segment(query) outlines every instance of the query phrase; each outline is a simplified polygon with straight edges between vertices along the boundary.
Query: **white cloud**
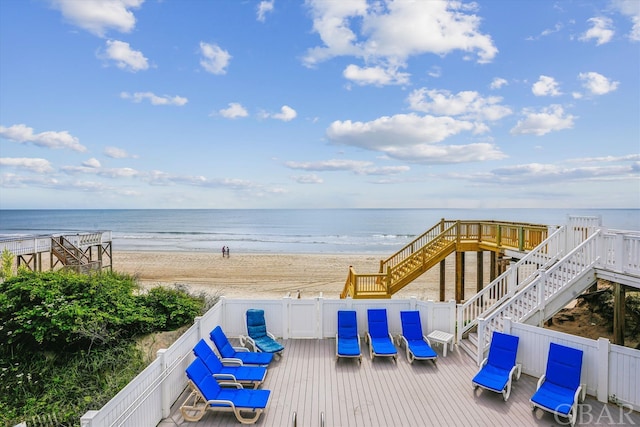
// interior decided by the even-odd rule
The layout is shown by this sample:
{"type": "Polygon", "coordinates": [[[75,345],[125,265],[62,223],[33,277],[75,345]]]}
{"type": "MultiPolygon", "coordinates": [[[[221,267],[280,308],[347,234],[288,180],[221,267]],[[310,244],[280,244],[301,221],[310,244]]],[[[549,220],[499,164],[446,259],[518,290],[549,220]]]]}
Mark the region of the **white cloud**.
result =
{"type": "Polygon", "coordinates": [[[117,31],[127,33],[133,30],[135,26],[136,20],[130,9],[134,9],[141,6],[145,0],[52,0],[52,4],[61,11],[64,17],[75,25],[84,29],[102,38],[109,29],[113,29],[117,31]]]}
{"type": "Polygon", "coordinates": [[[137,156],[129,154],[126,150],[120,148],[109,146],[104,149],[104,153],[107,157],[119,159],[122,158],[137,158],[137,156]]]}
{"type": "Polygon", "coordinates": [[[583,85],[591,94],[598,95],[603,95],[616,90],[619,84],[619,82],[609,80],[609,79],[602,75],[596,72],[588,72],[586,73],[579,73],[578,78],[583,81],[583,85]]]}
{"type": "Polygon", "coordinates": [[[149,100],[152,105],[168,105],[183,106],[188,103],[188,99],[183,97],[177,96],[158,96],[151,92],[138,92],[131,94],[127,92],[121,92],[120,97],[123,99],[129,99],[136,103],[139,103],[146,99],[149,100]]]}
{"type": "Polygon", "coordinates": [[[266,18],[266,14],[272,12],[274,8],[274,0],[264,1],[264,0],[259,3],[259,4],[257,8],[257,20],[261,22],[264,22],[266,18]]]}
{"type": "Polygon", "coordinates": [[[377,167],[372,162],[364,161],[337,159],[309,162],[300,162],[288,161],[284,165],[292,169],[296,169],[310,171],[321,171],[325,172],[346,171],[352,172],[359,175],[393,175],[405,172],[411,169],[407,166],[395,166],[377,167]]]}
{"type": "Polygon", "coordinates": [[[200,52],[203,58],[200,60],[200,64],[207,72],[218,75],[226,74],[226,69],[232,57],[229,53],[218,46],[219,45],[200,42],[200,52]]]}
{"type": "Polygon", "coordinates": [[[271,118],[287,122],[292,120],[297,117],[297,112],[292,108],[286,105],[281,107],[280,112],[271,114],[267,113],[263,116],[266,118],[271,118]]]}
{"type": "Polygon", "coordinates": [[[554,183],[573,181],[607,181],[625,179],[632,179],[640,177],[640,170],[635,164],[617,164],[613,161],[609,162],[604,161],[596,166],[588,165],[573,166],[569,167],[558,164],[551,164],[531,163],[504,167],[492,170],[488,173],[475,176],[473,180],[498,184],[515,185],[530,185],[554,183]]]}
{"type": "Polygon", "coordinates": [[[94,168],[99,168],[101,167],[101,163],[95,158],[90,158],[82,163],[82,165],[87,167],[94,168]]]}
{"type": "Polygon", "coordinates": [[[384,153],[389,157],[405,161],[430,164],[439,163],[454,163],[500,159],[506,157],[497,147],[487,143],[479,143],[463,145],[442,145],[436,144],[463,131],[477,131],[478,127],[475,123],[459,120],[449,117],[420,116],[412,113],[379,118],[369,122],[334,121],[327,130],[327,136],[332,142],[384,153]]]}
{"type": "Polygon", "coordinates": [[[23,124],[19,124],[8,127],[0,126],[0,137],[1,137],[21,143],[29,142],[38,146],[55,149],[62,149],[66,148],[80,152],[84,152],[88,149],[79,143],[79,139],[70,135],[68,131],[47,131],[37,134],[33,134],[33,129],[23,124]]]}
{"type": "Polygon", "coordinates": [[[28,170],[32,172],[39,173],[48,173],[54,171],[49,161],[45,159],[39,158],[0,158],[0,166],[6,166],[15,168],[20,169],[28,170]]]}
{"type": "Polygon", "coordinates": [[[640,41],[640,2],[637,0],[612,0],[612,6],[624,15],[628,16],[631,20],[632,24],[632,28],[628,36],[630,40],[635,41],[640,41]]]}
{"type": "Polygon", "coordinates": [[[378,86],[394,84],[405,84],[409,83],[409,78],[410,74],[399,72],[397,69],[383,68],[379,66],[369,67],[360,67],[350,63],[343,72],[343,76],[347,79],[352,81],[359,85],[374,85],[378,86]]]}
{"type": "Polygon", "coordinates": [[[248,112],[242,105],[238,103],[228,103],[229,107],[227,109],[223,109],[219,110],[219,114],[223,117],[233,119],[241,117],[248,117],[248,112]]]}
{"type": "Polygon", "coordinates": [[[503,87],[504,86],[508,85],[508,81],[506,79],[497,77],[493,79],[490,85],[490,88],[496,90],[494,89],[499,89],[503,87]]]}
{"type": "Polygon", "coordinates": [[[292,176],[291,178],[296,182],[302,184],[321,184],[325,181],[321,178],[315,174],[309,174],[311,175],[292,176]]]}
{"type": "Polygon", "coordinates": [[[134,72],[148,69],[149,67],[147,59],[141,52],[132,50],[128,43],[116,40],[106,40],[106,54],[103,56],[107,59],[115,61],[118,68],[129,71],[134,72]]]}
{"type": "Polygon", "coordinates": [[[471,119],[495,121],[512,114],[511,109],[500,104],[503,98],[495,96],[483,98],[478,92],[472,91],[464,91],[454,94],[444,90],[421,88],[410,93],[407,99],[412,110],[440,115],[446,115],[459,116],[465,119],[471,119]]]}
{"type": "Polygon", "coordinates": [[[527,109],[523,110],[525,117],[523,120],[519,120],[516,126],[510,132],[515,135],[522,134],[531,134],[541,136],[553,131],[557,131],[572,128],[576,117],[565,113],[561,105],[552,105],[544,108],[539,112],[527,109]]]}
{"type": "MultiPolygon", "coordinates": [[[[368,4],[366,0],[359,0],[346,2],[327,0],[310,0],[306,2],[310,9],[313,20],[313,30],[319,34],[323,45],[308,50],[303,62],[308,66],[313,66],[321,62],[337,56],[351,56],[362,58],[367,65],[360,70],[378,67],[384,69],[398,69],[406,66],[406,61],[410,56],[431,53],[438,55],[445,55],[457,50],[467,53],[476,53],[480,63],[491,62],[498,51],[489,35],[480,33],[480,17],[471,13],[475,4],[464,4],[459,2],[426,1],[408,2],[402,1],[368,4]]],[[[380,79],[372,78],[373,84],[381,84],[380,79]]],[[[365,83],[367,79],[361,79],[360,83],[365,83]]],[[[356,76],[362,76],[362,72],[358,72],[356,76]]],[[[389,81],[395,84],[395,79],[389,81]]]]}
{"type": "Polygon", "coordinates": [[[593,26],[580,36],[580,41],[589,41],[595,38],[597,46],[607,43],[612,39],[614,32],[611,28],[613,24],[612,20],[610,18],[602,17],[594,17],[587,20],[593,26]]]}
{"type": "Polygon", "coordinates": [[[544,75],[540,75],[539,80],[533,84],[532,89],[533,94],[537,96],[558,96],[562,94],[559,89],[559,85],[558,84],[553,77],[546,76],[544,75]]]}

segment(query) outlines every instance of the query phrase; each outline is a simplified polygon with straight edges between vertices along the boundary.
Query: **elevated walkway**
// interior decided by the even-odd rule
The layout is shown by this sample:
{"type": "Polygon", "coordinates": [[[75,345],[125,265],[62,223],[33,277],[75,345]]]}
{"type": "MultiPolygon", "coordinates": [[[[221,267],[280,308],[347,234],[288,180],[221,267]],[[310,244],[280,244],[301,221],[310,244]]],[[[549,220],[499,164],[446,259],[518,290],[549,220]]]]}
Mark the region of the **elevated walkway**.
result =
{"type": "Polygon", "coordinates": [[[22,267],[32,271],[41,271],[47,268],[51,270],[62,269],[68,269],[83,273],[105,269],[112,270],[112,243],[110,231],[100,231],[96,232],[87,232],[64,235],[40,235],[6,239],[0,240],[0,253],[7,250],[15,256],[17,268],[22,267]],[[48,264],[43,261],[42,254],[49,255],[48,264]]]}
{"type": "MultiPolygon", "coordinates": [[[[415,280],[427,271],[438,265],[454,252],[481,251],[490,251],[502,256],[506,250],[513,254],[524,254],[537,246],[546,239],[550,228],[546,225],[511,222],[489,221],[456,221],[442,219],[441,221],[390,257],[381,261],[379,271],[375,273],[365,274],[358,274],[351,266],[340,298],[388,298],[415,280]]],[[[457,282],[462,279],[457,277],[457,282]]]]}

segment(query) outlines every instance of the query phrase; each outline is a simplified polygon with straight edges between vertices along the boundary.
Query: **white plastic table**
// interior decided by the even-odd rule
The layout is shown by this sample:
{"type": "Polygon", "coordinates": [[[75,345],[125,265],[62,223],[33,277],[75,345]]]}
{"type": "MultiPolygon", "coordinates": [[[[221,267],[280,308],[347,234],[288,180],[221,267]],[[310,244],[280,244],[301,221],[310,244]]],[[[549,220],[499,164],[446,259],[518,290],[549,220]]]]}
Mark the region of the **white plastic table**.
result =
{"type": "Polygon", "coordinates": [[[453,341],[454,335],[447,333],[442,331],[434,330],[426,337],[431,341],[442,344],[443,348],[443,357],[447,357],[447,345],[449,345],[450,349],[453,350],[453,341]]]}

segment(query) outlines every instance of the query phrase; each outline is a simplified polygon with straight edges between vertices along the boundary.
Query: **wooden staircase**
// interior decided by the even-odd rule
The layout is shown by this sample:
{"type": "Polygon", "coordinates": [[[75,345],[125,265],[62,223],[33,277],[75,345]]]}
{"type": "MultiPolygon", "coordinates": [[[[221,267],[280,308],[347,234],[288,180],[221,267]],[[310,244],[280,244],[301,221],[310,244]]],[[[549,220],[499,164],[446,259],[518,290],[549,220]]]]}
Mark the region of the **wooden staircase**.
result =
{"type": "Polygon", "coordinates": [[[351,266],[340,298],[388,298],[446,259],[451,254],[457,251],[469,251],[488,250],[499,252],[508,249],[519,251],[527,251],[539,245],[546,237],[548,233],[547,226],[536,224],[510,223],[495,221],[454,221],[442,219],[441,221],[390,257],[381,261],[379,271],[371,274],[357,274],[351,266]]]}
{"type": "Polygon", "coordinates": [[[92,261],[90,256],[85,253],[81,248],[73,243],[64,236],[51,237],[51,255],[52,261],[51,263],[52,269],[60,263],[62,269],[75,271],[81,273],[88,273],[92,271],[96,271],[101,269],[101,261],[92,261]],[[55,256],[55,262],[53,259],[55,256]]]}

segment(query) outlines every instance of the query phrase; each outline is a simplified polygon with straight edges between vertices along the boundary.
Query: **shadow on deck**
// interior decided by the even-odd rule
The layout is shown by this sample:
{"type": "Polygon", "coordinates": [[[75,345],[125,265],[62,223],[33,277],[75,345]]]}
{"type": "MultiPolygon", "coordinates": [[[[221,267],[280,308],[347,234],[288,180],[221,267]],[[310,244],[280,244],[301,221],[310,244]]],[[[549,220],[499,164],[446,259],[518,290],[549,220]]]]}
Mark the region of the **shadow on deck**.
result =
{"type": "MultiPolygon", "coordinates": [[[[474,362],[462,351],[456,349],[443,358],[441,346],[436,347],[439,357],[436,365],[429,361],[408,363],[403,349],[399,350],[398,364],[389,359],[377,358],[372,362],[368,356],[368,347],[364,344],[362,365],[351,359],[335,360],[335,339],[286,340],[284,357],[270,366],[263,388],[272,390],[269,405],[255,425],[285,427],[293,425],[292,416],[296,411],[298,426],[319,426],[322,412],[325,419],[325,426],[414,426],[429,425],[452,426],[541,426],[568,425],[566,420],[540,410],[531,411],[529,400],[535,390],[537,379],[523,374],[519,381],[514,381],[510,398],[506,403],[500,394],[478,389],[474,394],[471,381],[477,370],[474,362]]],[[[579,412],[576,425],[584,426],[599,425],[640,425],[640,414],[629,409],[599,402],[588,395],[579,412]]],[[[236,426],[241,425],[231,413],[209,412],[197,423],[183,421],[179,408],[186,396],[184,392],[172,407],[171,416],[160,423],[159,427],[186,426],[195,427],[236,426]]]]}

